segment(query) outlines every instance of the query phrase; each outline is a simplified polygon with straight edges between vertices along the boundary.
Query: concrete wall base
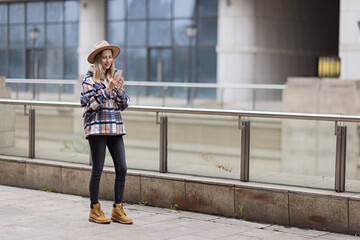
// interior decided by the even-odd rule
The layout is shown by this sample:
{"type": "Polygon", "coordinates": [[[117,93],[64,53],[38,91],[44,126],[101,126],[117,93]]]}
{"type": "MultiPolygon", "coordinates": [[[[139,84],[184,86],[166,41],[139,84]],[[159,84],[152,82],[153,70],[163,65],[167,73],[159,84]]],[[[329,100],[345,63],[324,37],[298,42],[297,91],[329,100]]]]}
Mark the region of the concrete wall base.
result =
{"type": "MultiPolygon", "coordinates": [[[[360,234],[360,194],[352,193],[337,193],[333,191],[312,189],[247,182],[247,183],[234,180],[217,179],[167,173],[163,174],[155,172],[128,170],[124,200],[130,203],[137,203],[144,199],[148,205],[167,208],[174,204],[178,204],[180,209],[204,213],[220,215],[255,221],[305,228],[352,234],[360,234]]],[[[90,166],[78,164],[4,156],[0,156],[0,184],[33,189],[55,188],[62,193],[88,197],[88,186],[91,170],[90,166]]],[[[100,186],[100,198],[109,200],[113,199],[113,190],[114,172],[113,168],[105,167],[100,186]]]]}

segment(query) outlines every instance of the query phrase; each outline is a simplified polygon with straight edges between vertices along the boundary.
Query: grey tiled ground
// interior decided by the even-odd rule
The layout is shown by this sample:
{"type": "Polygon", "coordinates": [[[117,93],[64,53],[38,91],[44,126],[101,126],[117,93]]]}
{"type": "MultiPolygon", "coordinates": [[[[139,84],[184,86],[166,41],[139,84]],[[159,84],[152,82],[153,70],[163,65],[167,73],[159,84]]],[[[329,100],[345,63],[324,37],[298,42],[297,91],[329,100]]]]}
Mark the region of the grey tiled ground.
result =
{"type": "MultiPolygon", "coordinates": [[[[344,240],[351,239],[359,240],[359,237],[319,231],[291,228],[275,225],[250,222],[210,215],[145,206],[135,205],[124,205],[128,215],[134,219],[134,225],[124,225],[113,223],[106,225],[101,225],[89,222],[87,218],[89,209],[89,199],[70,195],[51,193],[5,186],[0,186],[0,239],[8,240],[15,239],[69,239],[73,240],[112,239],[164,239],[181,240],[204,239],[236,239],[247,240],[274,239],[278,240],[287,239],[306,239],[327,240],[340,239],[344,240]]],[[[101,201],[103,209],[106,215],[111,215],[111,201],[101,201]]]]}

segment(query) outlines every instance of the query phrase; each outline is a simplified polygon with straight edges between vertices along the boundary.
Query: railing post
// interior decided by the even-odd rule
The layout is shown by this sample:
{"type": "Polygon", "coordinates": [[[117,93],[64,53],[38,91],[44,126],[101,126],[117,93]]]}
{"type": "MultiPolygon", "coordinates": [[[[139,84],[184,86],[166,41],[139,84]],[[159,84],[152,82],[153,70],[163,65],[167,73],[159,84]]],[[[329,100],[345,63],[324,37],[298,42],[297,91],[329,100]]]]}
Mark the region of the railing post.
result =
{"type": "Polygon", "coordinates": [[[347,126],[338,126],[337,121],[335,126],[336,144],[336,156],[335,177],[335,191],[338,192],[344,192],[345,190],[345,186],[346,164],[346,144],[347,130],[347,126]]]}
{"type": "Polygon", "coordinates": [[[160,153],[159,172],[162,173],[166,173],[167,171],[167,143],[168,139],[167,138],[168,120],[167,116],[164,116],[160,117],[160,153]]]}
{"type": "Polygon", "coordinates": [[[31,109],[33,108],[29,109],[29,158],[35,158],[35,109],[31,109]]]}
{"type": "Polygon", "coordinates": [[[249,180],[249,168],[250,148],[250,121],[248,120],[241,120],[241,118],[238,120],[242,122],[240,127],[241,131],[241,157],[240,176],[240,180],[244,182],[248,182],[249,180]]]}

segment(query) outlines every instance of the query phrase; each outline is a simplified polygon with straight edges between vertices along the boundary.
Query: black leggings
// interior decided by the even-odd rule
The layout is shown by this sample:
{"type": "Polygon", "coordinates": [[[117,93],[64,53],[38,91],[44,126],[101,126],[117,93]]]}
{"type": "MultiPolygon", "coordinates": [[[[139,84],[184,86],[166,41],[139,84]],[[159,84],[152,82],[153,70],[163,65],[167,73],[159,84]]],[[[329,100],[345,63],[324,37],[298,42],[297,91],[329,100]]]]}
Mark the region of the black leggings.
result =
{"type": "Polygon", "coordinates": [[[127,169],[124,144],[123,140],[122,135],[90,135],[88,139],[90,146],[91,153],[92,159],[92,169],[89,187],[90,193],[90,200],[92,205],[98,203],[98,199],[99,187],[101,177],[105,161],[106,147],[107,146],[112,157],[115,169],[114,198],[114,203],[117,204],[122,202],[125,184],[125,180],[127,169]]]}

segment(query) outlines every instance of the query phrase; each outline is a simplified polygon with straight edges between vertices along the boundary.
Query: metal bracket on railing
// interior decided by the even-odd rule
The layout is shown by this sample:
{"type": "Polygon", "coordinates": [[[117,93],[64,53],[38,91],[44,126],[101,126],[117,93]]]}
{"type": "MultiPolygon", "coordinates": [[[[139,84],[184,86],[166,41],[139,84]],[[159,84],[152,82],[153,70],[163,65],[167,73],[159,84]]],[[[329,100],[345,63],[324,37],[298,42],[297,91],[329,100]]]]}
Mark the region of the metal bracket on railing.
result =
{"type": "Polygon", "coordinates": [[[166,173],[167,171],[167,158],[168,148],[167,150],[168,142],[168,136],[167,132],[168,128],[168,120],[167,116],[161,116],[160,119],[160,151],[159,172],[162,173],[166,173]]]}
{"type": "Polygon", "coordinates": [[[29,114],[27,111],[27,105],[24,105],[24,116],[28,116],[29,114]]]}
{"type": "Polygon", "coordinates": [[[345,185],[346,165],[346,146],[347,130],[347,126],[344,126],[344,122],[340,122],[340,127],[337,122],[336,120],[335,130],[336,140],[336,155],[335,176],[335,191],[340,192],[344,192],[345,190],[345,185]]]}
{"type": "Polygon", "coordinates": [[[161,122],[160,121],[159,112],[156,112],[156,124],[160,124],[161,122]]]}
{"type": "MultiPolygon", "coordinates": [[[[35,109],[32,108],[32,106],[29,110],[28,117],[29,115],[29,158],[35,158],[35,109]]],[[[26,111],[26,108],[25,109],[26,111]]]]}
{"type": "Polygon", "coordinates": [[[241,131],[241,151],[240,176],[240,180],[246,182],[250,181],[249,180],[249,169],[250,149],[250,122],[247,118],[241,119],[241,117],[239,117],[239,128],[241,131]]]}

